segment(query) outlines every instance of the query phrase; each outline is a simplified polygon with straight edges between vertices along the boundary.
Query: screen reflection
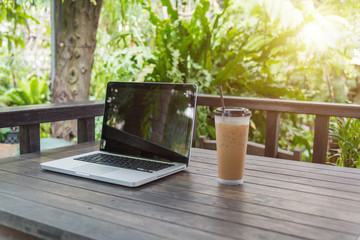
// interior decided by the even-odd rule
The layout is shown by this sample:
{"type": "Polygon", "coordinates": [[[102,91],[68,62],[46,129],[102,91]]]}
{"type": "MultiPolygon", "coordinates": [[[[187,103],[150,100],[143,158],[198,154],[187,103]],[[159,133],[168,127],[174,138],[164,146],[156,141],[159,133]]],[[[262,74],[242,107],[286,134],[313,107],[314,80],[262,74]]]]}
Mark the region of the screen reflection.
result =
{"type": "Polygon", "coordinates": [[[148,83],[125,83],[113,82],[108,84],[103,124],[103,128],[101,144],[101,149],[112,152],[135,156],[154,158],[164,160],[183,162],[187,163],[187,159],[189,154],[192,136],[192,129],[194,118],[196,89],[196,85],[148,83]]]}

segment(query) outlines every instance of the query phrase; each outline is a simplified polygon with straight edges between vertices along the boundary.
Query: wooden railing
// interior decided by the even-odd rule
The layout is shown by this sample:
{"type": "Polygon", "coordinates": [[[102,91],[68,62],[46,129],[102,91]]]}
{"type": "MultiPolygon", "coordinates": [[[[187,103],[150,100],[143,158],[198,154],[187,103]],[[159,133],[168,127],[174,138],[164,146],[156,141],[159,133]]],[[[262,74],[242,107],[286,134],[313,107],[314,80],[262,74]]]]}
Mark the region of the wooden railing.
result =
{"type": "MultiPolygon", "coordinates": [[[[329,120],[330,116],[355,118],[360,118],[360,105],[309,102],[301,101],[291,101],[271,99],[232,97],[225,96],[225,104],[228,106],[240,106],[255,110],[265,111],[267,117],[265,147],[265,156],[272,157],[277,156],[280,124],[280,114],[285,113],[316,115],[315,125],[313,155],[313,162],[320,163],[325,163],[327,159],[327,150],[329,126],[329,120]]],[[[4,108],[0,109],[0,128],[19,126],[20,130],[20,154],[26,153],[35,152],[40,150],[40,123],[52,122],[73,119],[78,119],[78,143],[93,141],[95,137],[95,117],[103,114],[104,105],[103,101],[92,102],[83,102],[56,104],[49,104],[24,106],[4,108]]],[[[198,105],[214,107],[220,106],[219,96],[213,95],[206,95],[200,94],[198,97],[198,105]]]]}
{"type": "Polygon", "coordinates": [[[88,101],[85,102],[67,103],[20,106],[5,108],[0,108],[0,128],[7,127],[12,127],[19,126],[20,136],[20,154],[40,151],[40,123],[54,122],[66,120],[77,119],[78,130],[78,143],[81,143],[95,140],[95,117],[103,115],[104,104],[103,101],[94,102],[88,101]]]}
{"type": "MultiPolygon", "coordinates": [[[[313,152],[313,163],[325,163],[327,160],[327,151],[329,127],[329,116],[355,118],[360,118],[360,105],[344,104],[326,103],[299,101],[293,101],[273,99],[248,98],[234,97],[229,97],[225,96],[225,106],[239,106],[248,108],[254,110],[266,111],[267,120],[266,121],[265,156],[272,157],[276,157],[278,149],[278,145],[280,124],[280,115],[283,113],[289,113],[313,115],[316,115],[315,126],[313,152]]],[[[198,99],[198,105],[209,106],[215,107],[220,106],[219,96],[209,95],[200,95],[198,99]]]]}

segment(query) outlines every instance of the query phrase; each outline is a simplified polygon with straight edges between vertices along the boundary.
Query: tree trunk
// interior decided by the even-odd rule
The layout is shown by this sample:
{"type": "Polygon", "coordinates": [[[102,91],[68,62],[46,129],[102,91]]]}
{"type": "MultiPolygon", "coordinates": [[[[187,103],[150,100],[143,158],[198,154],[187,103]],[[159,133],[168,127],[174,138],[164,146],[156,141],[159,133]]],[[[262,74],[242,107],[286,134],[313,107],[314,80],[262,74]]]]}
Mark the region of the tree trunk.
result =
{"type": "MultiPolygon", "coordinates": [[[[94,58],[94,52],[96,44],[96,36],[102,0],[97,0],[95,5],[89,0],[65,0],[61,8],[62,12],[61,17],[60,31],[58,33],[56,48],[56,60],[55,77],[53,83],[51,101],[54,103],[80,101],[88,100],[92,66],[94,58]]],[[[51,127],[51,133],[52,137],[60,137],[69,141],[77,135],[76,120],[53,123],[51,127]]]]}

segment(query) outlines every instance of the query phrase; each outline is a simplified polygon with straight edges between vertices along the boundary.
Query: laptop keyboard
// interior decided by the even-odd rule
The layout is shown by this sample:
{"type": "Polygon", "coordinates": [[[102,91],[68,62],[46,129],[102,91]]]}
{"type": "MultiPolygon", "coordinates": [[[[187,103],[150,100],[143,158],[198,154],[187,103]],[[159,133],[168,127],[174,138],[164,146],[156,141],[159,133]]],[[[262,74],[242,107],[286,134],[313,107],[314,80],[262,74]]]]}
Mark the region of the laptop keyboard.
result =
{"type": "Polygon", "coordinates": [[[81,157],[75,158],[73,159],[76,160],[84,161],[86,162],[99,164],[113,166],[123,168],[140,171],[147,172],[153,172],[158,171],[162,169],[170,167],[175,165],[172,164],[142,160],[134,159],[136,158],[131,158],[124,156],[120,156],[98,153],[94,154],[81,157]]]}

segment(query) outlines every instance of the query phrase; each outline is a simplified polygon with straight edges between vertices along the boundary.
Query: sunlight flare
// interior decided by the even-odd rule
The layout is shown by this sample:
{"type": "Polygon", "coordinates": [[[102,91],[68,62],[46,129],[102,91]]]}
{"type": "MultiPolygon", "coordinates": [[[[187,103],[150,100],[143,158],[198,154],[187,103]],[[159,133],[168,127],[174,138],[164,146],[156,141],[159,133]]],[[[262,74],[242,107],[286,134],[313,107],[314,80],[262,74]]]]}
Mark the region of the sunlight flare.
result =
{"type": "Polygon", "coordinates": [[[321,51],[323,51],[327,49],[330,43],[330,39],[327,38],[327,34],[324,30],[320,25],[313,22],[308,24],[304,27],[302,32],[300,32],[300,36],[303,42],[309,46],[311,46],[315,48],[314,50],[321,51]]]}

